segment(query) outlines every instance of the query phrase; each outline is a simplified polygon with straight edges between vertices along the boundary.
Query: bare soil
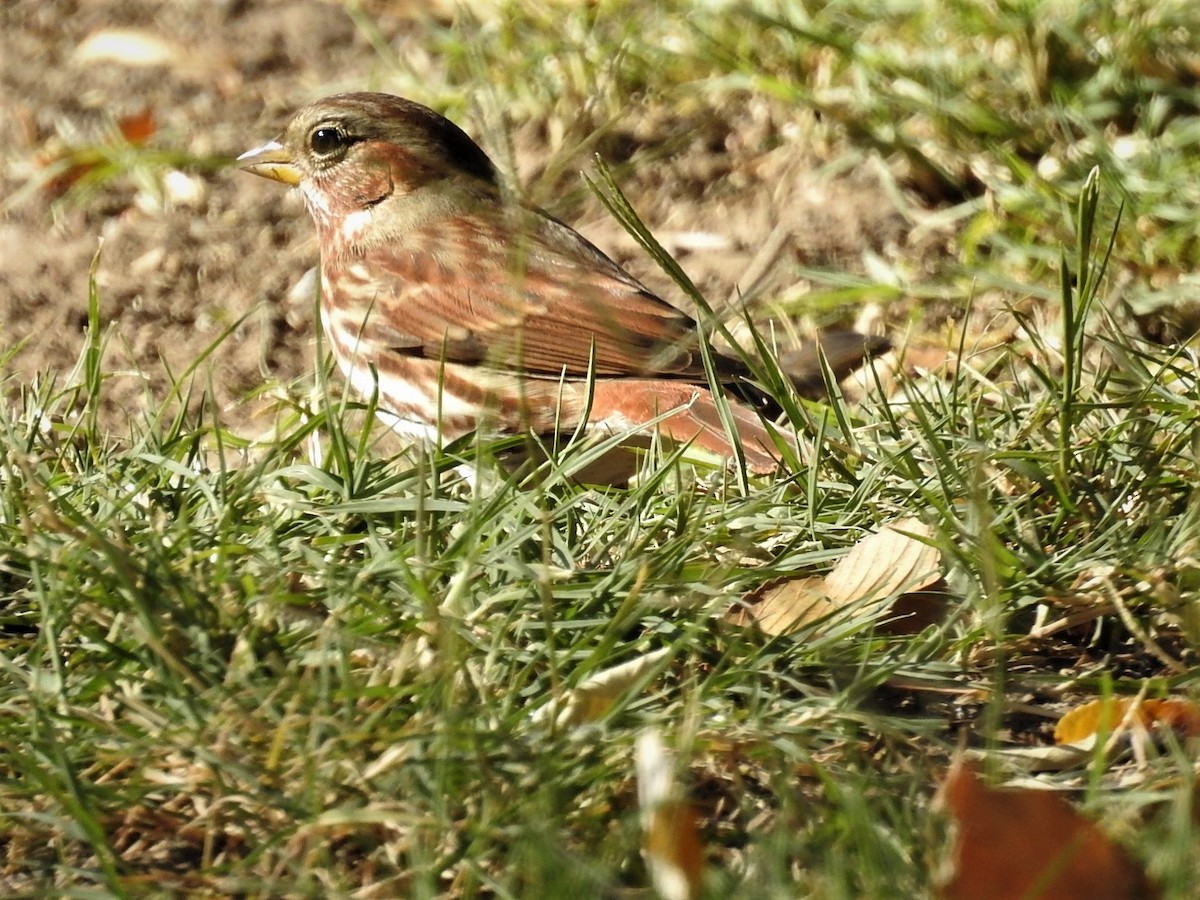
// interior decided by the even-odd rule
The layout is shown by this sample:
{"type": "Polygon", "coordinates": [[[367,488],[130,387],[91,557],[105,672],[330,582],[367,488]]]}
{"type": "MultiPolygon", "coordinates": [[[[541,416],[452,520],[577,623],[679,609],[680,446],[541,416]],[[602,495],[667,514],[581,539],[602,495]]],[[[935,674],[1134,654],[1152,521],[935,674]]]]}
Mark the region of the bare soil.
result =
{"type": "MultiPolygon", "coordinates": [[[[41,378],[67,384],[87,334],[88,272],[99,249],[97,276],[102,320],[112,330],[105,359],[107,412],[112,426],[162,404],[169,385],[231,324],[240,323],[199,370],[202,385],[211,388],[229,425],[250,427],[247,395],[266,384],[293,384],[314,366],[311,292],[294,289],[318,255],[311,225],[295,193],[230,168],[231,158],[275,135],[294,109],[324,94],[347,89],[390,88],[379,55],[339,4],[314,0],[287,2],[100,0],[8,0],[0,10],[0,103],[8,126],[0,157],[0,347],[15,352],[5,371],[8,397],[41,378]],[[65,154],[112,142],[114,123],[149,115],[154,126],[141,155],[117,176],[91,191],[45,183],[65,154]],[[128,45],[115,60],[96,50],[95,37],[130,28],[155,39],[163,58],[135,66],[128,45]],[[178,171],[155,160],[158,151],[180,154],[178,171]]],[[[654,230],[716,304],[740,290],[765,298],[797,290],[797,265],[860,268],[864,253],[900,253],[909,228],[871,164],[835,178],[820,175],[823,152],[790,133],[779,112],[752,103],[680,117],[630,103],[629,114],[596,146],[615,163],[631,162],[621,183],[654,230]]],[[[655,286],[665,286],[628,237],[580,187],[579,173],[591,166],[586,154],[548,185],[539,161],[548,153],[545,122],[513,122],[517,177],[532,195],[655,286]]],[[[421,46],[423,24],[390,3],[374,19],[383,39],[399,52],[421,46]]],[[[497,149],[472,121],[462,122],[489,150],[497,149]]]]}

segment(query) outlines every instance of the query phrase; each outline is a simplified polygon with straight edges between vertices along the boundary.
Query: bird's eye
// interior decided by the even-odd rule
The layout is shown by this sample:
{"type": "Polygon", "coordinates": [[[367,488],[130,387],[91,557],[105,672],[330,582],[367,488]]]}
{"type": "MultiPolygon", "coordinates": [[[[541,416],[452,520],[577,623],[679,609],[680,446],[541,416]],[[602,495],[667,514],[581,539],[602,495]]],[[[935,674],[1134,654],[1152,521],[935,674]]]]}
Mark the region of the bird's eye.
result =
{"type": "Polygon", "coordinates": [[[348,136],[341,130],[332,126],[322,126],[314,130],[310,137],[310,145],[313,152],[319,156],[327,156],[335,153],[350,143],[348,136]]]}

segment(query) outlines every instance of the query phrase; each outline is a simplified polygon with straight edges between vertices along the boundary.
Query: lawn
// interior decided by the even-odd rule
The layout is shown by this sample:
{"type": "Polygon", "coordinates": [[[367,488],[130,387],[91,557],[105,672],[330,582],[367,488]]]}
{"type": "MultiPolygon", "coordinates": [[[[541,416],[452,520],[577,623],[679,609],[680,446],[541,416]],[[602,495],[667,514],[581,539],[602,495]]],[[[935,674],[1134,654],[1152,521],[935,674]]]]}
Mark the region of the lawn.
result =
{"type": "MultiPolygon", "coordinates": [[[[359,51],[324,74],[315,59],[289,95],[200,153],[182,126],[82,143],[22,172],[21,192],[0,215],[89,228],[219,218],[258,204],[255,238],[227,234],[228,282],[264,304],[284,301],[256,285],[276,263],[301,273],[316,252],[274,248],[272,215],[302,236],[312,231],[300,208],[233,170],[231,156],[272,136],[304,101],[350,87],[386,90],[431,104],[479,137],[526,196],[575,224],[685,306],[704,299],[706,327],[756,351],[842,325],[889,335],[897,350],[820,403],[784,395],[778,429],[792,445],[779,475],[760,478],[656,445],[628,486],[592,486],[577,478],[616,440],[563,438],[540,464],[506,465],[525,440],[405,447],[375,422],[372,402],[346,395],[321,339],[297,338],[297,371],[253,363],[261,381],[236,392],[219,370],[253,315],[213,316],[186,347],[164,336],[146,356],[121,330],[102,249],[70,300],[82,319],[72,367],[28,360],[37,335],[5,342],[6,390],[0,424],[0,886],[7,897],[798,897],[1041,896],[983,890],[1057,863],[1021,841],[1037,827],[992,794],[962,810],[938,794],[956,761],[970,760],[987,784],[1054,794],[1116,843],[1168,898],[1194,897],[1200,877],[1200,668],[1200,396],[1196,344],[1200,210],[1200,6],[1189,2],[1055,3],[630,3],[512,3],[420,13],[371,2],[332,4],[359,51]],[[201,211],[167,197],[180,172],[221,192],[201,211]],[[994,827],[996,857],[957,857],[955,835],[994,827]],[[1055,724],[1097,700],[1108,710],[1057,742],[1055,724]]],[[[302,289],[291,301],[308,321],[314,298],[302,289]]],[[[1078,839],[1088,860],[1101,838],[1078,839]]]]}

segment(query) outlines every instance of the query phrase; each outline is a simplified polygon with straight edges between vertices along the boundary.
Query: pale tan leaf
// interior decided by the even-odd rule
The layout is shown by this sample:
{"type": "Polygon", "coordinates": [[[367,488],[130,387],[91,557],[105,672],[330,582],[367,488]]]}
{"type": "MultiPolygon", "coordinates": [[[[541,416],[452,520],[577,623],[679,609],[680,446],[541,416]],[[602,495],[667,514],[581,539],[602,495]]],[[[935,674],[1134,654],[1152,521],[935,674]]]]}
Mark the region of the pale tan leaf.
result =
{"type": "Polygon", "coordinates": [[[560,703],[551,702],[537,710],[532,717],[535,723],[545,722],[552,716],[557,727],[563,728],[595,721],[604,715],[618,699],[658,665],[670,652],[669,648],[663,648],[618,665],[600,671],[588,677],[567,693],[560,703]]]}
{"type": "Polygon", "coordinates": [[[933,530],[918,519],[907,518],[892,523],[857,543],[825,578],[829,600],[839,606],[861,601],[867,602],[903,593],[920,591],[941,581],[940,554],[936,548],[917,538],[932,538],[933,530]]]}
{"type": "Polygon", "coordinates": [[[183,48],[174,42],[146,30],[138,29],[105,28],[92,33],[80,43],[74,52],[75,61],[84,64],[107,62],[133,67],[169,66],[178,63],[185,55],[183,48]]]}
{"type": "Polygon", "coordinates": [[[1009,747],[987,752],[967,750],[966,757],[983,759],[990,755],[1005,762],[1012,769],[1031,773],[1040,772],[1057,772],[1076,769],[1092,758],[1093,752],[1090,748],[1073,745],[1040,745],[1025,747],[1009,747]]]}
{"type": "Polygon", "coordinates": [[[774,636],[793,632],[802,626],[821,619],[837,609],[824,594],[825,578],[817,576],[771,580],[745,596],[743,604],[731,611],[730,621],[738,625],[756,624],[764,633],[774,636]]]}
{"type": "Polygon", "coordinates": [[[939,619],[946,602],[945,584],[941,577],[939,551],[911,535],[930,537],[933,530],[916,519],[903,519],[860,541],[825,577],[806,576],[770,581],[746,595],[740,605],[729,612],[728,619],[736,626],[754,624],[769,635],[789,634],[844,609],[852,608],[851,616],[864,616],[882,613],[879,629],[891,633],[915,633],[939,619]],[[888,609],[880,610],[878,603],[889,600],[888,609]]]}

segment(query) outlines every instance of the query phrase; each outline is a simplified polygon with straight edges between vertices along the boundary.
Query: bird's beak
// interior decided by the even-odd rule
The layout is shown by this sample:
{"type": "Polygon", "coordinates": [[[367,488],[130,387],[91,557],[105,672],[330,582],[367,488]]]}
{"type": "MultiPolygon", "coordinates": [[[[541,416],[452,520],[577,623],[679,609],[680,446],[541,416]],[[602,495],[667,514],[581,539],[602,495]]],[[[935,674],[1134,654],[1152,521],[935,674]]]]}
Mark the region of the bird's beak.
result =
{"type": "Polygon", "coordinates": [[[298,185],[302,175],[284,146],[277,140],[273,140],[263,145],[248,151],[237,158],[239,167],[253,174],[292,185],[298,185]]]}

